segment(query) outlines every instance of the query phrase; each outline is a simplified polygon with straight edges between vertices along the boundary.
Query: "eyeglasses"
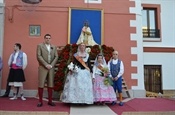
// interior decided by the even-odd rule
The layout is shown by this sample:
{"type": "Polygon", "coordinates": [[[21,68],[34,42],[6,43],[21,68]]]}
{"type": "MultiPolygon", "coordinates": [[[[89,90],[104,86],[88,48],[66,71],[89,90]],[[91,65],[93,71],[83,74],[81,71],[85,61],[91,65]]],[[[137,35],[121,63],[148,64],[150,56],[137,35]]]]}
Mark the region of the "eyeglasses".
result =
{"type": "Polygon", "coordinates": [[[112,54],[115,55],[119,55],[117,54],[112,54]]]}
{"type": "Polygon", "coordinates": [[[52,39],[50,37],[46,37],[45,39],[52,39]]]}

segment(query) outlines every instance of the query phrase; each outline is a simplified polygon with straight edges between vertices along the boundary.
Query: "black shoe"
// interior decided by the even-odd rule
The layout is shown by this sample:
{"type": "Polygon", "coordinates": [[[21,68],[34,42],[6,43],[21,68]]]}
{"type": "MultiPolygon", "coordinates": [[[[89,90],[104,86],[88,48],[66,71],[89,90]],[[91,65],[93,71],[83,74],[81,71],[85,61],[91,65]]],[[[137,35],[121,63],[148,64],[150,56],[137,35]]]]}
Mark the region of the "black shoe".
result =
{"type": "Polygon", "coordinates": [[[116,102],[114,101],[110,104],[112,105],[116,105],[116,102]]]}
{"type": "Polygon", "coordinates": [[[37,107],[42,107],[43,105],[40,101],[37,105],[37,107]]]}
{"type": "Polygon", "coordinates": [[[9,97],[7,96],[9,95],[5,94],[0,97],[9,97]]]}
{"type": "Polygon", "coordinates": [[[120,101],[119,106],[123,106],[124,104],[125,103],[121,102],[120,101]]]}
{"type": "Polygon", "coordinates": [[[53,106],[57,106],[52,102],[48,102],[48,105],[53,106]]]}

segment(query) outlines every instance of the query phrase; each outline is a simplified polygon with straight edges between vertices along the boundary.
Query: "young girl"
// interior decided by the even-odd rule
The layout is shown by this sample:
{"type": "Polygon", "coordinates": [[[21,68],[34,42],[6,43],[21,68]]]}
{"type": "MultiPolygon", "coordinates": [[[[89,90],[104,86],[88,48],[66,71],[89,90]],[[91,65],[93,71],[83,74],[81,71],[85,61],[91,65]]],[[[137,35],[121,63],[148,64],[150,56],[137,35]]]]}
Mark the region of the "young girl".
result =
{"type": "Polygon", "coordinates": [[[93,68],[93,78],[94,86],[93,84],[94,97],[94,101],[95,103],[105,105],[105,102],[115,102],[117,100],[116,95],[112,86],[108,83],[106,85],[105,81],[104,81],[109,74],[108,67],[104,58],[102,54],[98,54],[95,60],[93,68]]]}

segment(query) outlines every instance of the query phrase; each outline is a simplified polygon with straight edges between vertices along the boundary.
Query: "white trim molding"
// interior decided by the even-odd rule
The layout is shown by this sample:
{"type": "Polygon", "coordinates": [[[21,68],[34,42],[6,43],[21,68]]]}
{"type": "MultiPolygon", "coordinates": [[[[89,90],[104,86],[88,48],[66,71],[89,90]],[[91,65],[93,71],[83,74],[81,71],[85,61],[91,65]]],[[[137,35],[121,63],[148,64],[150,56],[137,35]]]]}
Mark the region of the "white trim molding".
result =
{"type": "Polygon", "coordinates": [[[85,3],[96,3],[101,4],[102,2],[102,0],[84,0],[85,3]]]}
{"type": "Polygon", "coordinates": [[[131,79],[136,79],[137,81],[137,86],[131,86],[132,92],[131,94],[134,94],[131,96],[136,97],[145,97],[144,79],[143,68],[143,41],[142,39],[138,39],[138,38],[142,38],[142,28],[141,30],[142,21],[141,8],[142,10],[141,4],[141,0],[131,0],[129,1],[134,1],[135,3],[135,7],[130,7],[129,10],[130,8],[130,13],[136,15],[136,19],[134,20],[130,20],[130,27],[135,27],[136,29],[136,33],[131,33],[130,36],[131,41],[136,41],[137,44],[136,47],[131,47],[131,54],[136,54],[137,56],[137,61],[131,61],[131,66],[133,67],[137,67],[137,73],[132,73],[131,75],[131,79]]]}

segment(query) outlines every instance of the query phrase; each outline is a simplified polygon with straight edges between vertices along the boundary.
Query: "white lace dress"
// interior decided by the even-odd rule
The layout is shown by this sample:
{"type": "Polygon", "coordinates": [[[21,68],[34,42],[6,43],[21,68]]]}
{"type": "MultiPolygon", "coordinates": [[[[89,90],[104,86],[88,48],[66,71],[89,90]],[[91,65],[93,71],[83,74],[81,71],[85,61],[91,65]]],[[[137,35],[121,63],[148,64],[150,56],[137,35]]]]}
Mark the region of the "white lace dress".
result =
{"type": "MultiPolygon", "coordinates": [[[[77,74],[77,72],[71,73],[69,72],[66,79],[64,88],[62,98],[62,102],[69,103],[74,103],[89,104],[93,104],[93,91],[92,80],[90,71],[89,71],[86,69],[81,67],[81,64],[80,66],[80,70],[79,70],[77,74]]],[[[83,59],[86,63],[89,59],[88,60],[89,55],[87,58],[88,59],[83,59]]],[[[77,63],[78,66],[81,63],[77,63]]]]}

